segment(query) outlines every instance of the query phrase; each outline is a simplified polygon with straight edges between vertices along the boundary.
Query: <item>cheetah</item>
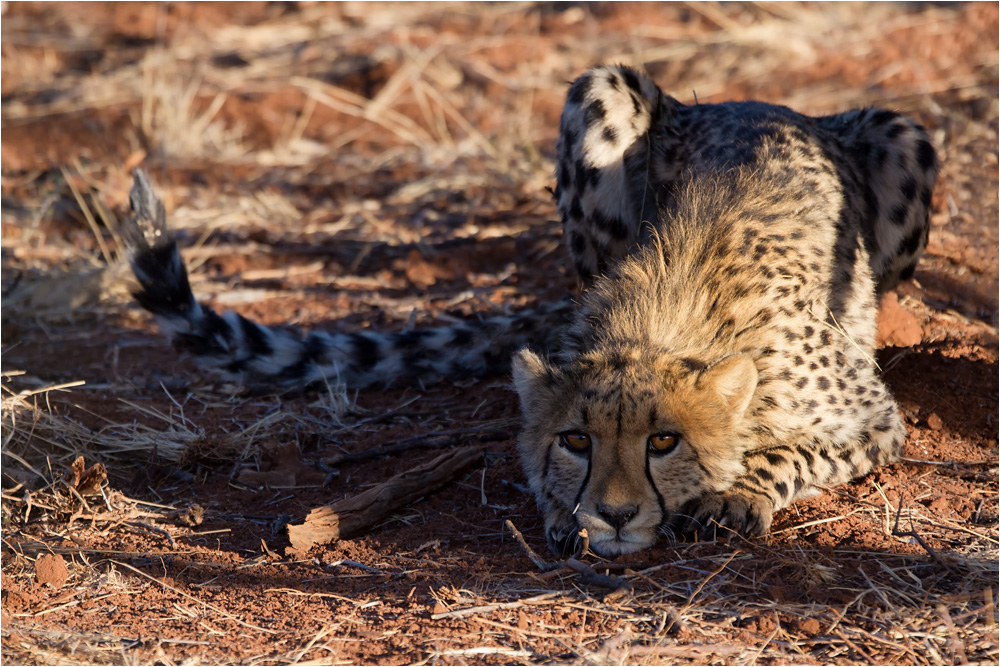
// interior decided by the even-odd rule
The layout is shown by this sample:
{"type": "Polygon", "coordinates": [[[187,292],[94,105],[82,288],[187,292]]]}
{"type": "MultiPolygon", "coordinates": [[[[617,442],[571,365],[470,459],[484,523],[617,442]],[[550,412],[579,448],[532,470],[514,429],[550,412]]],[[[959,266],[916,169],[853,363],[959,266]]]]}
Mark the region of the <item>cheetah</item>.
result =
{"type": "Polygon", "coordinates": [[[570,258],[584,288],[578,297],[523,313],[406,332],[312,333],[304,337],[284,329],[261,326],[233,313],[218,315],[195,300],[162,209],[145,174],[137,172],[131,198],[133,213],[128,238],[140,305],[154,313],[179,347],[229,376],[286,387],[334,379],[353,387],[419,382],[511,371],[524,417],[518,452],[544,522],[547,545],[556,554],[575,554],[584,528],[592,551],[607,558],[640,550],[673,533],[765,535],[776,511],[823,486],[837,485],[899,458],[906,430],[874,363],[876,296],[910,277],[927,241],[928,213],[939,161],[923,127],[896,112],[870,108],[814,118],[759,101],[687,106],[666,95],[646,75],[625,66],[597,66],[570,85],[558,136],[555,197],[570,258]]]}

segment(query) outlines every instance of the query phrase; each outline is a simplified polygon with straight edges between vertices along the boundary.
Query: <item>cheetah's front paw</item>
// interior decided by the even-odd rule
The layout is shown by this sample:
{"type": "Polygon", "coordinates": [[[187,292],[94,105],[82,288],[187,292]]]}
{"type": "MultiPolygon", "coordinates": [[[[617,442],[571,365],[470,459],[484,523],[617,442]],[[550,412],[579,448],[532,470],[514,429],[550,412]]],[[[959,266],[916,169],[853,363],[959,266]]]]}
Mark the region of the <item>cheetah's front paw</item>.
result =
{"type": "Polygon", "coordinates": [[[746,537],[757,537],[765,535],[772,523],[773,505],[771,500],[764,496],[728,492],[708,494],[685,503],[674,515],[673,523],[676,530],[682,533],[695,536],[700,539],[714,539],[718,537],[731,537],[734,533],[746,537]]]}

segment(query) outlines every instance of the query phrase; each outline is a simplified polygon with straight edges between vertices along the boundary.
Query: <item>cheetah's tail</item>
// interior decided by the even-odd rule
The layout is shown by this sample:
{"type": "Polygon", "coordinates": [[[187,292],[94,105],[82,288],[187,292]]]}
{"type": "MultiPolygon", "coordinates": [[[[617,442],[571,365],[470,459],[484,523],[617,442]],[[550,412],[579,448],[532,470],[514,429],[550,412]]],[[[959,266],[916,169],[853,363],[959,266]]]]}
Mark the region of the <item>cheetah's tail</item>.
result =
{"type": "Polygon", "coordinates": [[[313,332],[303,336],[284,328],[262,326],[230,311],[220,315],[195,300],[176,240],[167,227],[164,209],[144,171],[136,170],[130,197],[132,216],[123,226],[123,235],[129,248],[130,262],[140,286],[133,296],[142,307],[152,313],[178,349],[194,356],[200,364],[236,381],[257,386],[292,389],[318,382],[343,382],[349,389],[380,385],[431,383],[439,380],[478,377],[507,371],[513,352],[527,345],[546,351],[552,348],[575,306],[570,298],[533,310],[447,326],[390,333],[362,332],[357,333],[313,332]]]}

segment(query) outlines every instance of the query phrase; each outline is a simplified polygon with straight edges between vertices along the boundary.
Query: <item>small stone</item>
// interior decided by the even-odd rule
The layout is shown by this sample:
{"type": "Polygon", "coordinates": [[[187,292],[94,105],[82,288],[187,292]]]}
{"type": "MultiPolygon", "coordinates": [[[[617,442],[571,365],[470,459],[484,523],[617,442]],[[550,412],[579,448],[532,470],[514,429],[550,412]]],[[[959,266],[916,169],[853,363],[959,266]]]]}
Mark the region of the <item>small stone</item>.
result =
{"type": "Polygon", "coordinates": [[[922,339],[922,328],[916,316],[901,305],[895,292],[888,292],[882,297],[878,313],[878,322],[877,345],[881,347],[911,347],[920,343],[922,339]]]}
{"type": "Polygon", "coordinates": [[[940,430],[943,426],[943,422],[941,418],[935,413],[937,412],[932,412],[927,418],[927,423],[930,429],[936,431],[940,430]]]}
{"type": "Polygon", "coordinates": [[[37,559],[35,563],[35,579],[38,585],[51,584],[54,588],[58,588],[65,584],[68,578],[68,572],[65,562],[61,556],[54,554],[47,554],[37,559]]]}

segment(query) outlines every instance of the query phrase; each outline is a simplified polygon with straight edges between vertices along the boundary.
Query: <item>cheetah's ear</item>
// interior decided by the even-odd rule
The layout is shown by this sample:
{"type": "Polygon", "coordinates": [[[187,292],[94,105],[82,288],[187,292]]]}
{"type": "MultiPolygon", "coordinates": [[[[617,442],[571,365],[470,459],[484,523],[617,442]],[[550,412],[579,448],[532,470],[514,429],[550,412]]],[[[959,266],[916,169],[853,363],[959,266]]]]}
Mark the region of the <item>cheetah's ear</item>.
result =
{"type": "Polygon", "coordinates": [[[557,372],[555,368],[529,349],[525,348],[514,355],[512,363],[513,380],[514,386],[519,396],[524,410],[537,406],[539,401],[552,394],[557,384],[557,372]]]}
{"type": "Polygon", "coordinates": [[[732,416],[737,420],[742,417],[752,398],[757,385],[758,377],[757,369],[751,358],[745,355],[733,355],[726,358],[701,373],[696,382],[696,386],[700,389],[713,391],[716,395],[732,412],[732,416]]]}

